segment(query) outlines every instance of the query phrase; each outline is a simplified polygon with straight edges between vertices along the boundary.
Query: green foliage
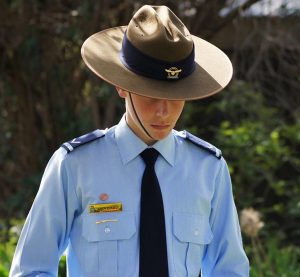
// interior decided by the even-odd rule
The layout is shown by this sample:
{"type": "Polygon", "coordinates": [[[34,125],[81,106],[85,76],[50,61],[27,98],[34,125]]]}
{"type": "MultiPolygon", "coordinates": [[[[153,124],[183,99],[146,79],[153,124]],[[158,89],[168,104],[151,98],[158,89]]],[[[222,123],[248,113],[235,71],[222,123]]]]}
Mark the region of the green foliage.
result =
{"type": "Polygon", "coordinates": [[[216,97],[198,102],[187,103],[185,114],[180,124],[187,125],[188,129],[211,142],[221,149],[228,163],[231,174],[236,204],[239,210],[248,207],[255,207],[262,215],[265,227],[261,231],[261,242],[257,239],[244,239],[246,250],[250,259],[252,277],[279,276],[286,277],[300,276],[299,270],[300,266],[300,248],[281,245],[296,245],[300,237],[299,225],[300,213],[300,154],[300,120],[288,121],[282,116],[281,110],[268,105],[268,101],[260,91],[254,89],[249,85],[243,82],[234,82],[227,90],[216,97]]]}
{"type": "Polygon", "coordinates": [[[0,247],[0,277],[7,277],[9,274],[9,267],[10,257],[8,257],[8,255],[5,251],[4,247],[1,244],[0,247]]]}
{"type": "Polygon", "coordinates": [[[193,122],[189,129],[211,142],[221,149],[229,165],[232,177],[235,197],[238,208],[254,207],[261,212],[266,223],[263,233],[267,237],[274,229],[278,231],[275,236],[291,243],[299,241],[300,195],[300,154],[300,120],[286,122],[278,109],[269,106],[260,91],[254,90],[248,85],[242,82],[235,82],[229,88],[214,99],[205,100],[201,103],[192,103],[187,106],[188,115],[183,120],[187,122],[193,122]]]}
{"type": "Polygon", "coordinates": [[[254,259],[251,265],[250,274],[251,277],[272,277],[276,276],[283,277],[289,277],[300,276],[300,269],[299,265],[300,255],[300,248],[292,247],[291,246],[287,247],[280,248],[277,241],[274,239],[269,239],[266,244],[266,249],[263,249],[264,253],[258,253],[260,249],[252,249],[252,251],[257,253],[251,253],[254,255],[256,255],[257,259],[254,259]]]}
{"type": "MultiPolygon", "coordinates": [[[[0,277],[8,277],[9,275],[9,270],[13,255],[13,252],[15,248],[15,244],[10,241],[0,245],[0,277]]],[[[66,275],[66,259],[64,255],[60,260],[59,267],[58,277],[65,277],[66,275]]]]}
{"type": "Polygon", "coordinates": [[[6,224],[1,220],[0,221],[0,273],[0,277],[8,277],[11,262],[17,241],[20,233],[21,227],[21,226],[20,222],[16,221],[12,221],[11,224],[15,226],[12,227],[8,230],[4,229],[6,224]]]}
{"type": "Polygon", "coordinates": [[[66,275],[66,257],[64,256],[62,256],[60,260],[59,267],[58,277],[65,277],[66,275]]]}
{"type": "MultiPolygon", "coordinates": [[[[8,230],[5,229],[5,223],[0,220],[0,273],[0,277],[8,277],[11,263],[17,242],[23,225],[23,221],[15,220],[11,220],[10,224],[12,227],[8,230]]],[[[59,268],[58,277],[66,277],[66,257],[62,256],[59,263],[59,268]]]]}

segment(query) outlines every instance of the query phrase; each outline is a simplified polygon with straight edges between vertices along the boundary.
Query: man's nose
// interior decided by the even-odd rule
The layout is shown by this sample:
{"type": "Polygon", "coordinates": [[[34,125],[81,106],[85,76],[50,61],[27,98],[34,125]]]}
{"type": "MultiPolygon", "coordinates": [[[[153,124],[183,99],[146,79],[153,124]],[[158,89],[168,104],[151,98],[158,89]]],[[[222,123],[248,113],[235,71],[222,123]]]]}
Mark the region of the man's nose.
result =
{"type": "Polygon", "coordinates": [[[157,102],[156,111],[156,115],[162,117],[163,117],[167,116],[169,112],[168,101],[169,100],[158,100],[157,102]]]}

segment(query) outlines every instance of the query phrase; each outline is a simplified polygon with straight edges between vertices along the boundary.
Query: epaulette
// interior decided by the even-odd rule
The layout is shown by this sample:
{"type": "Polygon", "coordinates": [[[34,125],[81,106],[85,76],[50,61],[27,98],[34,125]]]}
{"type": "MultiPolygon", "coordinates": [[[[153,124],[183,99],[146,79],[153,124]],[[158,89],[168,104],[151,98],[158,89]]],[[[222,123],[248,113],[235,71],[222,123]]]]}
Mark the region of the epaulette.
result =
{"type": "Polygon", "coordinates": [[[61,145],[68,153],[72,151],[76,148],[80,146],[95,140],[104,136],[106,131],[97,129],[92,132],[86,134],[64,143],[61,145]]]}
{"type": "Polygon", "coordinates": [[[201,147],[207,151],[213,154],[219,159],[222,157],[222,153],[220,149],[217,148],[211,144],[195,136],[188,132],[189,131],[183,130],[185,131],[180,132],[180,136],[185,138],[196,145],[201,147]]]}

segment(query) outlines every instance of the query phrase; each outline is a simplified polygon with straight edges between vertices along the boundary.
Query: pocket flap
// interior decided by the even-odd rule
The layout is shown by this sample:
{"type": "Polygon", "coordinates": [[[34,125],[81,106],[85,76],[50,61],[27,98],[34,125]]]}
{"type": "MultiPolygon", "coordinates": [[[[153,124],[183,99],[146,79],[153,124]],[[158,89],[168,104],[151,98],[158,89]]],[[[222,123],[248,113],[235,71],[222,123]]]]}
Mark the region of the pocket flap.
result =
{"type": "Polygon", "coordinates": [[[209,223],[208,217],[203,215],[198,214],[182,213],[173,213],[173,228],[174,234],[177,238],[179,240],[183,242],[188,242],[200,244],[207,244],[211,242],[213,235],[209,223]]]}
{"type": "Polygon", "coordinates": [[[136,232],[136,224],[135,217],[134,213],[130,212],[114,212],[98,214],[84,214],[83,221],[82,234],[85,239],[90,242],[102,241],[113,240],[123,240],[131,238],[136,232]]]}

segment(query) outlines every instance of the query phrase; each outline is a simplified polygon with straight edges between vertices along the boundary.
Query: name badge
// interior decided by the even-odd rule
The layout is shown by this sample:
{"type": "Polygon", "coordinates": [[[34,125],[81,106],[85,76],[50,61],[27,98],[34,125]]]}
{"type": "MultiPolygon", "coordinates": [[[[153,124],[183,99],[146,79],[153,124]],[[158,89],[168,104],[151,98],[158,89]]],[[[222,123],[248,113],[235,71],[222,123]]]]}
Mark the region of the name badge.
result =
{"type": "Polygon", "coordinates": [[[122,203],[120,202],[116,202],[118,203],[113,203],[97,204],[93,204],[89,205],[89,213],[97,213],[114,212],[118,212],[122,211],[122,203]]]}

